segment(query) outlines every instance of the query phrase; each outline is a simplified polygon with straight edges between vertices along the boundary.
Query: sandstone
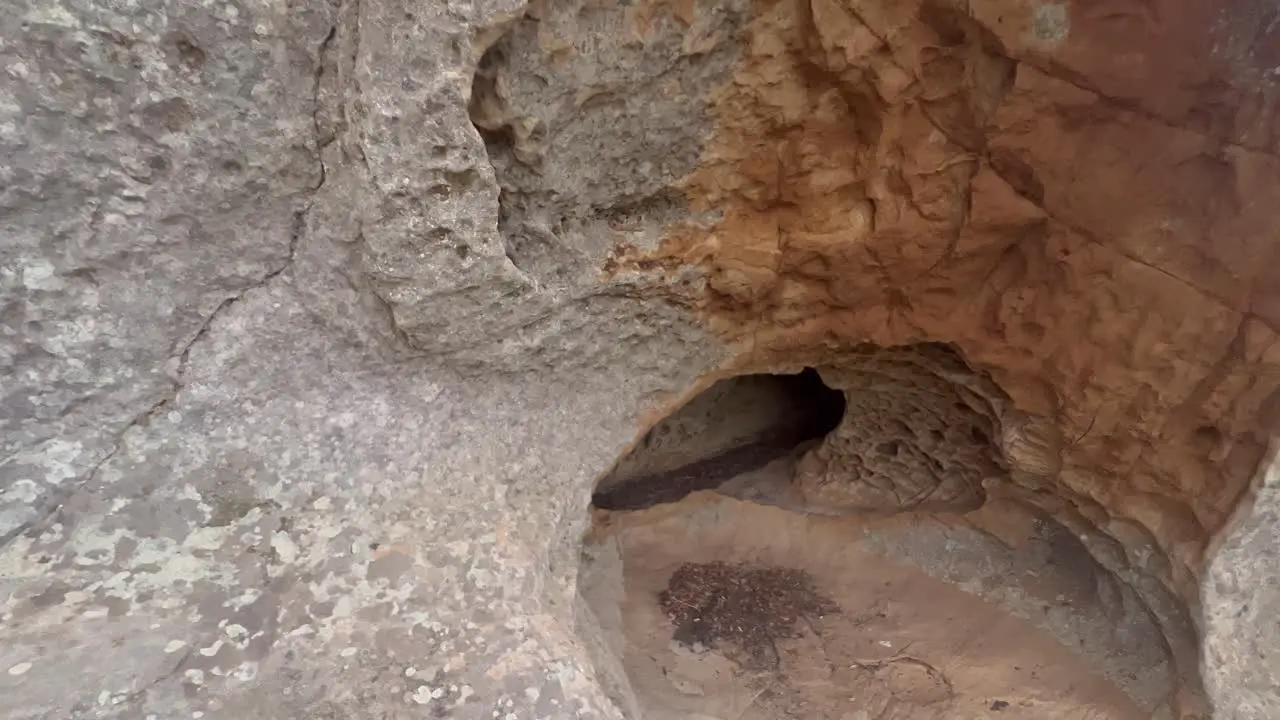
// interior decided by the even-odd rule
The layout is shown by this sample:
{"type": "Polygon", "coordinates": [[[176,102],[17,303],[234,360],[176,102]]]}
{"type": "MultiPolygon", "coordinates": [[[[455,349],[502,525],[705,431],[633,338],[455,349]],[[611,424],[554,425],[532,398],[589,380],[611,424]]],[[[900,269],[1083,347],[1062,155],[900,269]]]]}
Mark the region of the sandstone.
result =
{"type": "MultiPolygon", "coordinates": [[[[754,518],[808,554],[845,535],[799,529],[797,509],[850,523],[888,514],[864,548],[923,572],[897,586],[961,593],[988,628],[1012,627],[986,611],[1032,612],[992,568],[1067,569],[1043,591],[1090,610],[1047,610],[1034,641],[1088,658],[1115,650],[1108,676],[1141,678],[1100,703],[1157,718],[1280,718],[1279,591],[1280,481],[1273,438],[1280,415],[1280,246],[1273,237],[1280,192],[1280,29],[1267,3],[798,0],[640,2],[329,0],[295,5],[257,1],[12,0],[0,8],[0,668],[0,709],[7,718],[623,718],[654,712],[627,658],[621,619],[640,612],[609,579],[655,562],[606,543],[666,522],[727,552],[739,537],[724,517],[754,518]],[[588,508],[613,483],[673,477],[705,459],[694,485],[721,471],[740,477],[719,519],[682,527],[674,507],[707,507],[704,495],[643,510],[588,508]],[[754,378],[811,369],[845,398],[841,419],[788,437],[786,450],[727,461],[723,457],[810,412],[754,378]],[[1115,639],[1095,633],[1105,617],[1122,618],[1115,639]],[[691,429],[655,444],[655,429],[691,429]]],[[[937,708],[939,677],[922,665],[865,666],[847,680],[881,701],[896,692],[937,708]]],[[[805,637],[784,642],[779,661],[806,653],[805,637]]],[[[836,572],[826,558],[807,557],[815,574],[836,572]]],[[[713,698],[714,681],[682,680],[713,698]]]]}

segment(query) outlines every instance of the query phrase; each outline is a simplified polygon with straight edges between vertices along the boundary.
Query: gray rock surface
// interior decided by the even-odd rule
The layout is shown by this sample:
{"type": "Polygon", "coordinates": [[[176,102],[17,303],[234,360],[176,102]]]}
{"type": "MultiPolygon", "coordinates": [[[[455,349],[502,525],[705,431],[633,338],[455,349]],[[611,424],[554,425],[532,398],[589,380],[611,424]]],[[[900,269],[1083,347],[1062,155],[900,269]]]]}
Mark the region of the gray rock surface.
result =
{"type": "Polygon", "coordinates": [[[1280,717],[1280,541],[1280,459],[1274,446],[1261,473],[1253,504],[1244,506],[1213,555],[1203,590],[1204,625],[1202,629],[1204,640],[1203,662],[1206,687],[1215,699],[1216,717],[1235,719],[1280,717]]]}
{"type": "MultiPolygon", "coordinates": [[[[576,605],[574,575],[592,482],[633,438],[642,411],[716,365],[723,352],[686,314],[647,298],[643,281],[598,279],[602,227],[620,228],[639,246],[686,209],[660,190],[691,167],[708,128],[701,98],[728,73],[744,3],[731,3],[701,30],[705,43],[620,50],[611,60],[627,77],[579,64],[553,78],[522,77],[485,52],[499,40],[508,60],[538,45],[516,0],[269,2],[262,0],[9,0],[0,6],[0,664],[0,713],[9,718],[617,718],[628,704],[617,670],[596,652],[591,617],[576,605]],[[593,147],[594,127],[667,144],[593,147]],[[484,115],[470,102],[477,66],[493,104],[484,115]],[[547,127],[574,113],[567,131],[542,137],[530,120],[539,114],[547,127]],[[636,75],[655,81],[635,92],[636,75]],[[683,58],[709,53],[695,68],[683,58]]],[[[1207,674],[1227,719],[1276,716],[1272,635],[1277,493],[1273,477],[1214,565],[1206,596],[1207,674]]],[[[620,36],[628,15],[564,3],[546,11],[549,37],[593,42],[620,36]]]]}
{"type": "Polygon", "coordinates": [[[484,43],[522,10],[518,3],[438,4],[368,1],[337,4],[72,2],[7,2],[0,12],[0,354],[0,533],[0,707],[8,718],[617,717],[576,637],[573,576],[591,483],[632,437],[637,412],[651,393],[685,385],[716,358],[716,347],[684,321],[605,289],[577,294],[541,286],[509,262],[498,232],[498,190],[483,142],[466,115],[472,75],[484,43]]]}

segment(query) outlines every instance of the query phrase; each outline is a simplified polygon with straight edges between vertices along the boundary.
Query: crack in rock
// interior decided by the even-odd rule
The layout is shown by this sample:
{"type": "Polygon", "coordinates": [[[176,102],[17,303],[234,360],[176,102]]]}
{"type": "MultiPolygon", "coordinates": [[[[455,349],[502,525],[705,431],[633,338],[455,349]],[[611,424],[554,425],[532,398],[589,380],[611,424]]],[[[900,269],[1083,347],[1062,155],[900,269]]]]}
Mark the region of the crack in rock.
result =
{"type": "MultiPolygon", "coordinates": [[[[316,147],[316,161],[319,167],[319,182],[307,192],[310,196],[302,209],[294,213],[285,260],[277,267],[271,269],[258,280],[222,300],[202,322],[192,337],[177,352],[170,355],[166,364],[175,367],[169,375],[170,387],[163,396],[130,419],[121,430],[115,433],[109,449],[93,463],[83,477],[68,484],[66,489],[56,488],[46,494],[32,518],[18,525],[0,536],[0,548],[7,547],[10,542],[25,534],[44,530],[62,507],[84,487],[91,485],[106,464],[119,454],[129,433],[136,428],[148,425],[151,419],[163,410],[175,404],[184,386],[193,348],[209,334],[214,323],[230,309],[256,290],[266,287],[293,266],[305,227],[305,220],[315,201],[315,195],[325,184],[326,175],[321,153],[322,148],[317,109],[312,115],[316,147]]],[[[323,65],[318,54],[313,97],[317,108],[319,104],[319,86],[323,65]]],[[[320,45],[321,53],[337,32],[334,25],[320,45]]]]}

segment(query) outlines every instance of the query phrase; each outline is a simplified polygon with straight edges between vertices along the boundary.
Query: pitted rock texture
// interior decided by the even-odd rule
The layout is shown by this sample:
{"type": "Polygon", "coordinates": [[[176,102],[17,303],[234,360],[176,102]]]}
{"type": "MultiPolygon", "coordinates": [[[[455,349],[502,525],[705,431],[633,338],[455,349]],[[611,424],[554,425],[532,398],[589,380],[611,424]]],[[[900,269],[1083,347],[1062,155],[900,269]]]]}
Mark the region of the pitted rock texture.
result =
{"type": "Polygon", "coordinates": [[[896,346],[924,341],[953,343],[977,369],[991,374],[1019,411],[1052,421],[1063,451],[1045,486],[1102,527],[1135,521],[1171,560],[1166,581],[1186,598],[1196,597],[1206,544],[1243,496],[1276,419],[1268,409],[1280,387],[1280,352],[1267,289],[1276,285],[1270,227],[1280,175],[1274,149],[1276,82],[1266,77],[1262,37],[1247,50],[1229,40],[1241,28],[1232,12],[1270,17],[1263,8],[1233,10],[1165,1],[1152,10],[1163,30],[1144,31],[1139,14],[1073,5],[980,3],[967,10],[946,2],[871,3],[783,0],[758,5],[734,79],[716,95],[717,129],[697,170],[679,184],[696,219],[676,224],[654,252],[620,246],[611,265],[619,276],[670,277],[665,296],[700,311],[705,323],[739,352],[740,368],[750,372],[796,361],[819,366],[857,342],[896,346]],[[1101,50],[1130,33],[1122,72],[1100,67],[1101,50]],[[710,223],[697,214],[714,209],[722,218],[710,223]],[[1237,107],[1223,99],[1252,94],[1237,107]]]}
{"type": "Polygon", "coordinates": [[[14,718],[564,717],[617,719],[635,707],[617,663],[600,649],[598,623],[574,598],[580,538],[593,481],[669,402],[724,376],[814,366],[859,344],[951,343],[1008,393],[1013,410],[1053,421],[1063,442],[1060,471],[1040,478],[1041,504],[1124,565],[1127,583],[1173,587],[1189,603],[1205,581],[1206,678],[1223,719],[1280,716],[1267,626],[1237,619],[1275,602],[1269,551],[1277,500],[1267,484],[1229,526],[1278,419],[1280,299],[1272,216],[1279,205],[1275,7],[1258,1],[1125,3],[788,1],[647,3],[613,8],[572,2],[349,0],[288,5],[257,0],[13,0],[0,5],[0,659],[0,714],[14,718]],[[1202,577],[1208,537],[1222,531],[1221,556],[1202,577]]]}
{"type": "Polygon", "coordinates": [[[786,382],[779,382],[775,376],[744,376],[723,381],[712,386],[646,432],[637,444],[599,484],[596,490],[602,492],[640,477],[672,470],[741,446],[789,440],[788,436],[804,425],[812,408],[789,392],[786,382]]]}
{"type": "Polygon", "coordinates": [[[502,2],[430,5],[372,0],[285,7],[263,2],[7,3],[0,10],[0,435],[0,714],[13,718],[474,717],[619,717],[575,629],[572,583],[591,480],[630,441],[643,398],[689,385],[721,352],[687,319],[592,287],[577,296],[540,287],[510,263],[498,231],[498,191],[483,141],[467,117],[475,63],[524,7],[502,2]]]}
{"type": "Polygon", "coordinates": [[[1274,577],[1280,572],[1280,549],[1275,541],[1280,532],[1280,464],[1277,460],[1277,447],[1268,448],[1269,461],[1260,471],[1256,497],[1250,505],[1244,507],[1211,562],[1204,590],[1205,637],[1204,660],[1206,685],[1216,700],[1217,717],[1234,718],[1264,717],[1280,711],[1280,685],[1275,680],[1280,674],[1280,659],[1274,649],[1280,641],[1280,624],[1275,620],[1280,612],[1280,596],[1257,578],[1274,577]]]}
{"type": "Polygon", "coordinates": [[[471,103],[471,119],[483,133],[501,189],[501,228],[508,258],[540,286],[579,290],[599,284],[601,269],[618,246],[649,247],[655,244],[667,227],[689,215],[676,183],[697,169],[705,142],[713,130],[713,90],[729,81],[740,54],[742,30],[752,10],[745,0],[697,5],[604,4],[556,1],[536,3],[481,60],[471,103]]]}
{"type": "Polygon", "coordinates": [[[849,358],[823,375],[825,381],[846,394],[848,404],[843,422],[799,462],[794,482],[806,505],[837,511],[973,510],[985,501],[984,481],[1002,480],[1006,474],[997,444],[999,421],[986,398],[965,390],[945,377],[946,372],[963,373],[963,362],[942,348],[922,347],[873,351],[849,358]]]}

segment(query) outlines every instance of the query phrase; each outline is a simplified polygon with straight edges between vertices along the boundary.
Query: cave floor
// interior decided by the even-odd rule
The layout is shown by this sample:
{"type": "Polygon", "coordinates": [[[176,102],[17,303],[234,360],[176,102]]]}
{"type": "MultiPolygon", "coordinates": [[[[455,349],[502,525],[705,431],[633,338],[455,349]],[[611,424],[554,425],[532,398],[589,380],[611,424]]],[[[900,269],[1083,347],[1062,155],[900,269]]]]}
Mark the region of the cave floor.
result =
{"type": "Polygon", "coordinates": [[[633,512],[601,513],[586,543],[582,590],[622,663],[646,720],[915,720],[948,719],[1125,720],[1148,717],[1171,683],[1156,637],[1126,599],[1109,596],[1095,568],[1038,551],[1036,522],[1014,510],[986,509],[980,520],[919,513],[874,519],[820,517],[700,491],[680,501],[633,512]],[[789,588],[763,585],[784,575],[804,586],[813,601],[787,604],[789,588]],[[704,572],[700,589],[676,585],[692,571],[704,572]]]}

